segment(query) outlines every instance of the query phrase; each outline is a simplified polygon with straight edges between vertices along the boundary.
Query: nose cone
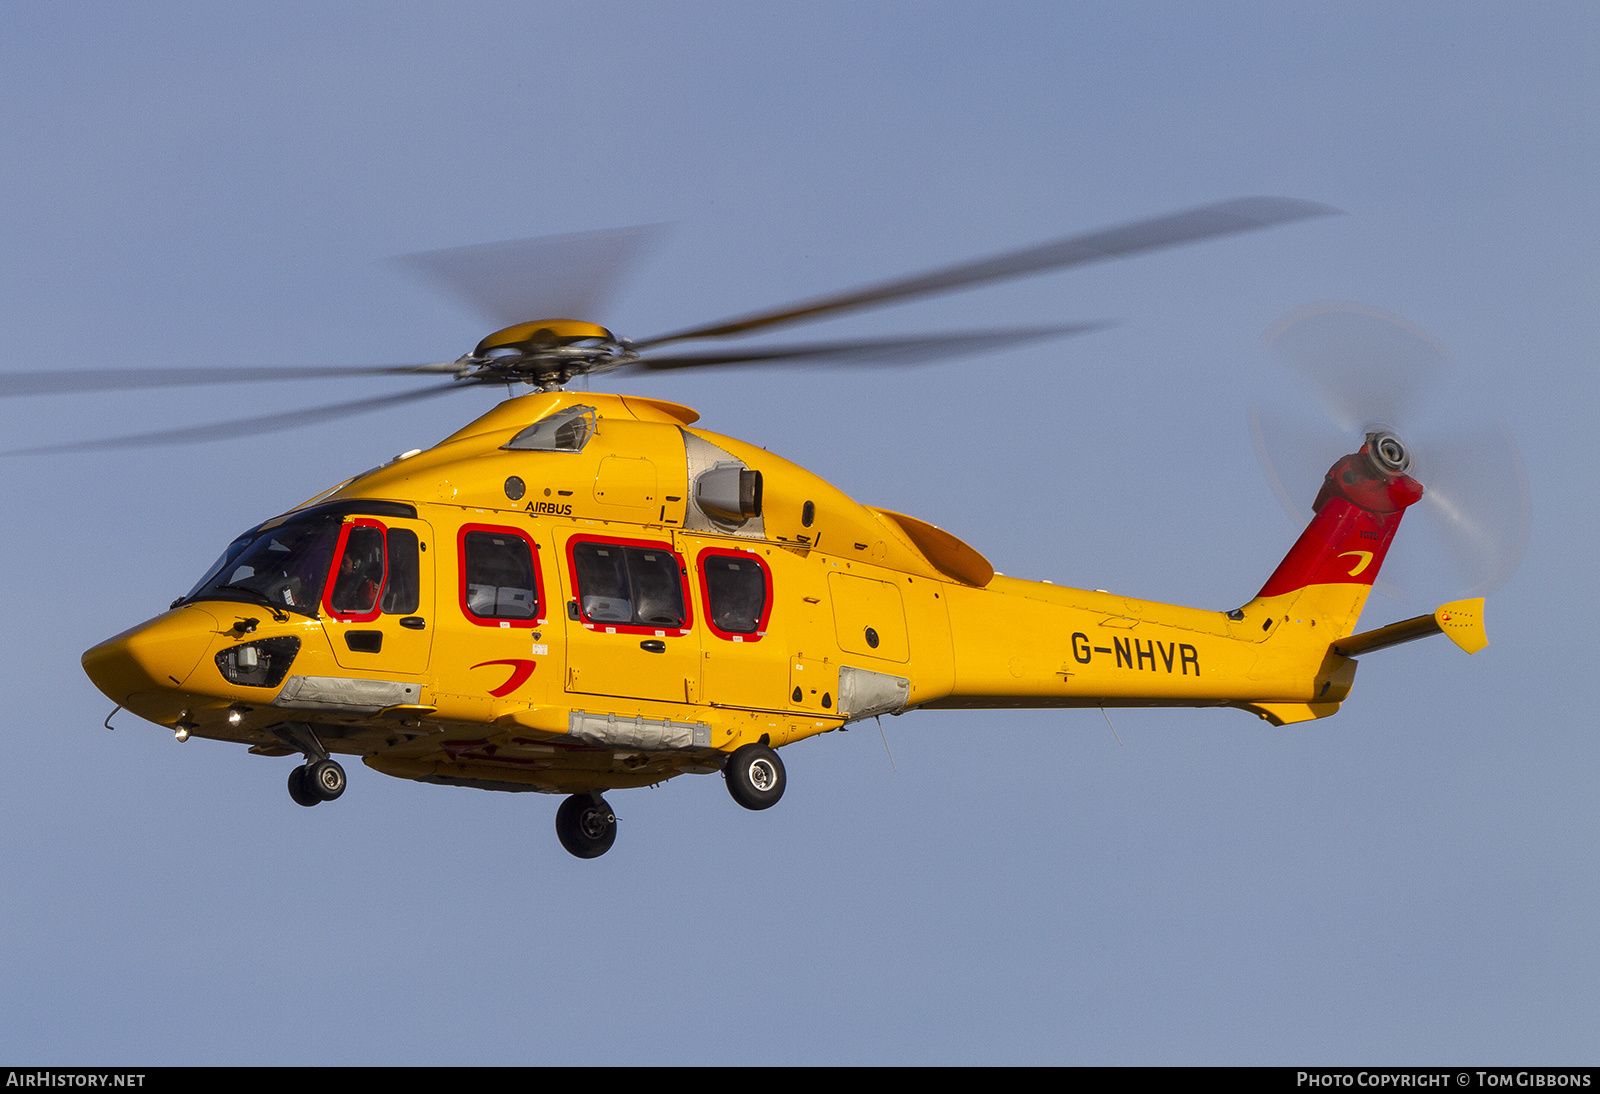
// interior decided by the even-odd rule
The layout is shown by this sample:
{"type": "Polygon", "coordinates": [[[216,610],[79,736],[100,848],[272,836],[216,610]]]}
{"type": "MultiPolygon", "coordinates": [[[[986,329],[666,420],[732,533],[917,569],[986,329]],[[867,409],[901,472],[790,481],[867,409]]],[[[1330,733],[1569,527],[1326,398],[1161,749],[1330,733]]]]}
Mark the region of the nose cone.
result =
{"type": "Polygon", "coordinates": [[[222,628],[216,617],[198,606],[185,606],[113,637],[91,648],[82,657],[83,667],[96,686],[113,701],[125,705],[132,694],[172,689],[180,686],[194,670],[222,628]]]}

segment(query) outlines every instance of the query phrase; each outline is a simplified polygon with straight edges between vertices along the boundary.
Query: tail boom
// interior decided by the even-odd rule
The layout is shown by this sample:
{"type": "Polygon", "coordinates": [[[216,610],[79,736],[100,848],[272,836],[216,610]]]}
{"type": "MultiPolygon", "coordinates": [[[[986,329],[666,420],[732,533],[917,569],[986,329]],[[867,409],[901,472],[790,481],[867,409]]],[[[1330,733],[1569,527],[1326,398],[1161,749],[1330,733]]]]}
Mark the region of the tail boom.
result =
{"type": "Polygon", "coordinates": [[[1422,497],[1422,487],[1398,468],[1385,466],[1370,444],[1333,465],[1316,500],[1314,518],[1257,595],[1240,610],[1223,613],[999,577],[984,588],[950,588],[947,601],[954,659],[950,690],[921,704],[931,707],[1235,706],[1280,725],[1334,714],[1353,684],[1356,662],[1331,648],[1334,641],[1351,635],[1407,507],[1422,497]]]}

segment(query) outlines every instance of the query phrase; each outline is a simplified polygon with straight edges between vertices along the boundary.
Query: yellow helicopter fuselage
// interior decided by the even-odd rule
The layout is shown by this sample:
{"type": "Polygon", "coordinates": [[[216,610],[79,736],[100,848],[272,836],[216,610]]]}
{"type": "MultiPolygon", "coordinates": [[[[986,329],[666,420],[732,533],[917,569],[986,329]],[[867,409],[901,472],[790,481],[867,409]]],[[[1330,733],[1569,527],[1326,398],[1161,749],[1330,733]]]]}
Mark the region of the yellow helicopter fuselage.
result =
{"type": "MultiPolygon", "coordinates": [[[[580,793],[655,783],[679,774],[715,772],[733,750],[758,741],[776,747],[868,717],[920,708],[1155,706],[1239,706],[1279,725],[1334,713],[1352,685],[1356,662],[1331,647],[1351,633],[1406,500],[1386,515],[1348,506],[1309,530],[1261,595],[1233,613],[1191,608],[999,576],[978,552],[948,533],[910,517],[861,505],[814,475],[756,446],[694,428],[696,412],[664,401],[586,392],[551,392],[512,398],[438,444],[358,476],[257,529],[257,541],[314,517],[323,522],[325,583],[314,589],[262,584],[217,585],[84,654],[86,671],[115,703],[181,734],[240,742],[267,756],[297,751],[284,727],[308,727],[329,753],[360,756],[369,767],[398,777],[492,789],[580,793]]],[[[1481,620],[1466,604],[1445,620],[1481,636],[1481,620]]]]}

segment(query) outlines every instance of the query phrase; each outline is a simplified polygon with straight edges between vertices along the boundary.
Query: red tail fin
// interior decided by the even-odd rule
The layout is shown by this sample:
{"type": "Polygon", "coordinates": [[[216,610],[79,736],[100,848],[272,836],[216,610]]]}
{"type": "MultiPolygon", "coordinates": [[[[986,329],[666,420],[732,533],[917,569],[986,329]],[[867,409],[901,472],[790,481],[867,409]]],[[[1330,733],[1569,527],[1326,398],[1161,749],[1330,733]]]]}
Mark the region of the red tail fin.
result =
{"type": "Polygon", "coordinates": [[[1257,599],[1290,593],[1311,585],[1350,584],[1373,585],[1406,508],[1422,498],[1423,487],[1405,473],[1407,463],[1402,457],[1388,462],[1372,450],[1383,440],[1374,433],[1358,453],[1345,456],[1331,468],[1313,507],[1316,515],[1260,591],[1257,599]]]}

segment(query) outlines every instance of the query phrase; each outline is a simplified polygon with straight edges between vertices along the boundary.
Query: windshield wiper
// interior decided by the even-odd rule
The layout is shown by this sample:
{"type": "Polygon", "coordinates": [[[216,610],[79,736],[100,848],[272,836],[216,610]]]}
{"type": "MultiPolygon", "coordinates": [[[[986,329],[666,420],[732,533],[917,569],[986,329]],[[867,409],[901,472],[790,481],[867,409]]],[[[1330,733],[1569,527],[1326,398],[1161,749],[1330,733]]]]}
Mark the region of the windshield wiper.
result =
{"type": "Polygon", "coordinates": [[[260,590],[237,584],[226,584],[202,591],[200,596],[207,592],[221,591],[225,590],[243,593],[272,612],[275,621],[282,622],[289,620],[288,614],[260,590]]]}

